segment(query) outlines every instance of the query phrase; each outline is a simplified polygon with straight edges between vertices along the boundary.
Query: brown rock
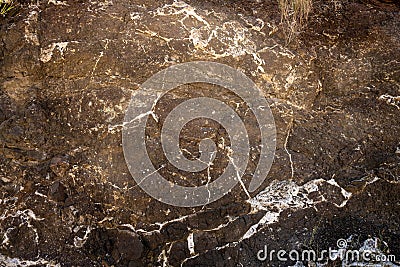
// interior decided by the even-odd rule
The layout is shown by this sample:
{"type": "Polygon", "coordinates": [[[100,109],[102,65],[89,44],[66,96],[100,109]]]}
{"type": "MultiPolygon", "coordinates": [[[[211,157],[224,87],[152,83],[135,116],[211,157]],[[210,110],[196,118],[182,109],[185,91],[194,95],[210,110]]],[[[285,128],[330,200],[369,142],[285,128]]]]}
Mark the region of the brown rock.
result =
{"type": "Polygon", "coordinates": [[[67,197],[66,188],[61,182],[57,181],[50,186],[49,191],[49,196],[54,200],[58,202],[64,202],[67,197]]]}

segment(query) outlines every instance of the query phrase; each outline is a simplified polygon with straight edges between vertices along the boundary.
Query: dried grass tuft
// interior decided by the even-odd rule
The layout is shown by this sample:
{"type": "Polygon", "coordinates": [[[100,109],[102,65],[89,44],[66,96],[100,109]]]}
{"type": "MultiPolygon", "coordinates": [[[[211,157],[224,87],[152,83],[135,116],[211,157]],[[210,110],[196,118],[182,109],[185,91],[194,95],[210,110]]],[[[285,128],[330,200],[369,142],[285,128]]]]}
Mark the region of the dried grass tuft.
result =
{"type": "Polygon", "coordinates": [[[287,43],[289,43],[295,36],[297,34],[303,29],[307,22],[308,16],[312,9],[312,0],[279,0],[279,5],[281,12],[281,21],[284,25],[284,30],[287,37],[287,43]]]}

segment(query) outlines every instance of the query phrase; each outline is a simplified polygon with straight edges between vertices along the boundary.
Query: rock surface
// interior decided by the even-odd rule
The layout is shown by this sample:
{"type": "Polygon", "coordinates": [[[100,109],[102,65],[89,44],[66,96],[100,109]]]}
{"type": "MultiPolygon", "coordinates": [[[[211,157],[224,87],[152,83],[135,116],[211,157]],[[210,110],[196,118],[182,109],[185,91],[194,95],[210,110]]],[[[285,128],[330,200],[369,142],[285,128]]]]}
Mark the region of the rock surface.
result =
{"type": "MultiPolygon", "coordinates": [[[[276,1],[156,1],[152,0],[90,1],[33,1],[23,6],[17,16],[1,18],[0,45],[0,143],[0,266],[161,266],[304,266],[296,261],[281,262],[276,258],[261,263],[256,253],[264,248],[290,250],[337,248],[338,239],[345,239],[355,250],[367,246],[374,240],[375,253],[397,256],[390,266],[400,262],[400,6],[394,1],[316,1],[308,25],[295,41],[286,46],[276,1]],[[121,136],[123,118],[133,92],[153,74],[172,65],[197,60],[220,62],[242,71],[263,91],[274,115],[277,132],[277,146],[274,164],[263,185],[249,197],[239,184],[220,200],[200,208],[177,208],[154,200],[138,187],[130,175],[124,159],[121,136]]],[[[236,103],[237,99],[223,88],[202,84],[191,84],[173,91],[157,108],[161,118],[183,100],[196,96],[212,96],[236,103]]],[[[207,125],[207,135],[198,134],[206,122],[199,120],[188,126],[182,145],[187,149],[187,158],[198,156],[198,140],[208,137],[217,142],[227,134],[214,123],[207,125]]],[[[160,123],[150,120],[148,124],[149,153],[156,167],[165,161],[157,149],[160,123]]],[[[207,172],[196,176],[169,178],[186,186],[205,184],[207,172]]],[[[226,165],[226,158],[217,158],[212,178],[218,176],[226,165]]],[[[248,185],[253,167],[250,163],[243,180],[248,185]]],[[[237,113],[247,119],[246,107],[240,106],[237,113]]],[[[342,261],[336,260],[324,266],[342,266],[342,261]]]]}

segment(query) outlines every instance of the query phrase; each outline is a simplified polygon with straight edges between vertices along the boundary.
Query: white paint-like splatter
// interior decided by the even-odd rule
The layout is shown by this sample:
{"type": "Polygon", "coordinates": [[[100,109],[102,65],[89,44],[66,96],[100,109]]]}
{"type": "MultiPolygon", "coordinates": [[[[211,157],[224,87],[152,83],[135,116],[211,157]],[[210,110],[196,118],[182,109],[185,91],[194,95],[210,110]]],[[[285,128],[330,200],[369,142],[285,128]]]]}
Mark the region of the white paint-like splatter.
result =
{"type": "Polygon", "coordinates": [[[194,237],[193,233],[190,233],[187,239],[188,246],[189,252],[190,250],[190,255],[195,255],[195,250],[194,237]]]}
{"type": "Polygon", "coordinates": [[[77,236],[74,237],[74,246],[78,248],[81,248],[86,242],[88,238],[91,231],[92,231],[92,227],[90,226],[88,226],[83,237],[81,238],[77,236]]]}
{"type": "MultiPolygon", "coordinates": [[[[245,20],[244,26],[241,22],[235,20],[221,21],[221,18],[215,18],[211,16],[204,10],[198,10],[185,2],[181,1],[175,1],[171,4],[168,4],[156,9],[153,13],[154,16],[174,16],[179,18],[177,20],[186,31],[188,35],[185,39],[189,39],[195,47],[195,53],[199,52],[204,53],[208,56],[216,59],[229,56],[236,57],[247,55],[251,55],[254,61],[257,65],[257,71],[264,72],[264,68],[262,67],[265,63],[258,53],[256,44],[252,41],[251,34],[251,30],[259,32],[263,28],[265,23],[258,17],[250,29],[245,26],[251,23],[245,20]],[[189,20],[195,21],[200,25],[197,27],[187,26],[189,20]],[[208,45],[212,42],[218,43],[216,45],[208,45]]],[[[169,39],[164,37],[165,41],[169,39]]]]}
{"type": "Polygon", "coordinates": [[[37,28],[35,24],[37,23],[38,19],[39,12],[36,10],[32,10],[25,21],[25,39],[30,43],[34,45],[39,46],[40,45],[39,40],[37,34],[37,28]]]}
{"type": "Polygon", "coordinates": [[[53,0],[49,0],[48,3],[49,4],[60,5],[65,6],[69,6],[66,1],[53,0]]]}
{"type": "Polygon", "coordinates": [[[69,42],[57,42],[59,43],[54,43],[50,44],[47,48],[43,49],[41,49],[40,60],[45,63],[51,60],[53,53],[54,49],[57,48],[59,52],[63,55],[64,52],[69,42]]]}
{"type": "Polygon", "coordinates": [[[323,196],[323,194],[320,194],[318,200],[310,199],[309,196],[312,192],[318,192],[322,186],[329,184],[334,186],[340,188],[343,198],[343,202],[340,204],[332,203],[339,207],[343,207],[345,205],[352,195],[337,184],[335,180],[332,179],[328,181],[321,179],[315,179],[303,185],[299,186],[292,180],[277,181],[275,180],[266,188],[253,198],[247,201],[251,204],[254,213],[260,211],[266,211],[266,214],[262,217],[260,221],[250,227],[248,231],[244,235],[241,239],[247,239],[257,233],[260,227],[277,222],[282,211],[289,209],[293,210],[297,210],[315,206],[318,203],[330,201],[323,196]]]}
{"type": "Polygon", "coordinates": [[[399,110],[400,108],[400,96],[394,96],[386,94],[379,96],[379,100],[384,101],[388,104],[397,107],[399,110]]]}
{"type": "Polygon", "coordinates": [[[43,259],[39,259],[35,261],[18,259],[19,258],[11,258],[0,254],[0,260],[1,266],[7,267],[24,266],[37,266],[56,267],[60,267],[61,265],[52,261],[48,261],[43,259]]]}

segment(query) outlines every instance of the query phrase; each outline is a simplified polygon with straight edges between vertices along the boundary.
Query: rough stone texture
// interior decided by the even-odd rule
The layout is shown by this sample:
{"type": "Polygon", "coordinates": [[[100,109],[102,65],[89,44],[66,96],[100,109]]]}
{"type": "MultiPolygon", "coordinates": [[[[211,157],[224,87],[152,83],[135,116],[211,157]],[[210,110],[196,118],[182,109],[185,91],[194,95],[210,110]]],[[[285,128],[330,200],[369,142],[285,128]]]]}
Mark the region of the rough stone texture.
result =
{"type": "MultiPolygon", "coordinates": [[[[400,8],[396,1],[317,1],[308,25],[295,41],[286,46],[276,1],[157,1],[153,0],[115,1],[53,1],[26,2],[17,16],[1,18],[0,45],[1,88],[0,101],[0,265],[68,266],[290,266],[296,262],[260,262],[255,254],[266,245],[272,249],[335,249],[338,238],[348,239],[355,248],[360,248],[365,240],[376,238],[380,252],[394,255],[400,260],[400,66],[400,8]],[[122,122],[132,91],[152,75],[173,64],[196,60],[216,61],[241,70],[258,85],[271,105],[277,129],[277,149],[274,164],[263,186],[249,198],[239,185],[219,201],[200,208],[177,208],[160,203],[147,195],[135,184],[126,167],[121,144],[122,122]]],[[[227,101],[236,99],[220,88],[204,85],[188,85],[168,97],[158,108],[162,116],[183,100],[194,96],[216,94],[227,101]]],[[[183,142],[196,157],[198,150],[195,140],[206,137],[195,134],[183,142]]],[[[149,120],[150,138],[156,138],[159,125],[149,120]]],[[[224,135],[224,130],[208,126],[215,140],[224,135]]],[[[222,171],[227,160],[219,157],[213,175],[222,171]]],[[[205,123],[201,121],[188,126],[187,134],[194,133],[205,123]]],[[[204,177],[189,177],[189,183],[202,184],[204,177]]],[[[155,148],[152,159],[162,161],[155,148]]],[[[342,262],[336,261],[324,266],[341,266],[342,262]]],[[[251,177],[245,175],[244,180],[247,185],[251,177]]],[[[245,108],[237,112],[246,114],[245,108]]]]}

